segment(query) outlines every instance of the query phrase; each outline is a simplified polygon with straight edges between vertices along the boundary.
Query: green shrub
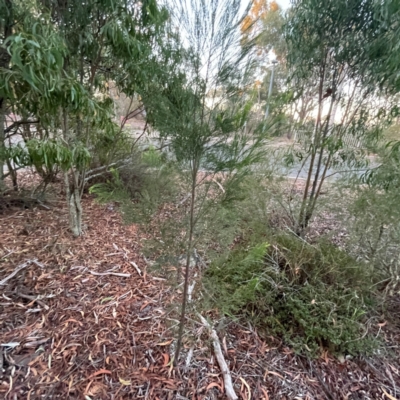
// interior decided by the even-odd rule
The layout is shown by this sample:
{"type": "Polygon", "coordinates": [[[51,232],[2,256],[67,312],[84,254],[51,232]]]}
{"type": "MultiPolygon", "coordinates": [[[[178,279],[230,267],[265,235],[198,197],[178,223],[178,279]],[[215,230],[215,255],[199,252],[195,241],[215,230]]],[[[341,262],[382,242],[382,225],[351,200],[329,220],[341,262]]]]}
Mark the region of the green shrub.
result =
{"type": "Polygon", "coordinates": [[[112,201],[121,202],[129,201],[131,198],[128,192],[124,186],[124,183],[121,179],[119,171],[116,169],[110,168],[111,179],[107,179],[106,182],[98,183],[91,186],[88,192],[97,196],[97,201],[101,203],[107,203],[112,201]]]}
{"type": "Polygon", "coordinates": [[[212,263],[206,274],[205,285],[212,297],[212,301],[223,313],[243,318],[250,318],[262,332],[280,337],[298,352],[316,355],[320,349],[327,348],[332,352],[349,354],[368,353],[374,348],[374,343],[366,333],[363,323],[368,310],[366,300],[369,295],[367,289],[370,282],[369,273],[363,264],[359,264],[345,253],[328,243],[312,246],[296,237],[284,234],[270,238],[270,245],[263,243],[257,245],[254,238],[235,248],[227,255],[212,263]]]}
{"type": "Polygon", "coordinates": [[[121,211],[126,223],[139,222],[147,222],[153,214],[161,202],[166,202],[175,192],[174,169],[168,162],[164,160],[161,154],[154,149],[151,148],[141,154],[137,152],[132,155],[132,161],[117,170],[111,169],[111,177],[105,182],[98,183],[90,187],[90,192],[96,195],[99,202],[105,203],[115,201],[119,203],[121,211]]]}

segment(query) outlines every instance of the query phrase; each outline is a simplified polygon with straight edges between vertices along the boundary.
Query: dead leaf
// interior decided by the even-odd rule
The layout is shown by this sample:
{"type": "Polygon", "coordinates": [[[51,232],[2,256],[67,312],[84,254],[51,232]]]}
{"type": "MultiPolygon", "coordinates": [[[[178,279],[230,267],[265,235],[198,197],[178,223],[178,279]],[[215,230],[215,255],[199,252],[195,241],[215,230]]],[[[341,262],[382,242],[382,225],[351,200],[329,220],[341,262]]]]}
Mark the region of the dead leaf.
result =
{"type": "Polygon", "coordinates": [[[131,381],[125,380],[121,378],[119,378],[120,383],[125,386],[129,386],[131,385],[131,381]]]}
{"type": "Polygon", "coordinates": [[[215,382],[213,382],[209,384],[206,388],[206,392],[210,389],[214,387],[217,387],[222,393],[222,389],[221,386],[217,383],[215,382]]]}
{"type": "Polygon", "coordinates": [[[172,343],[173,340],[172,339],[167,341],[160,343],[155,344],[158,346],[166,346],[172,343]]]}
{"type": "Polygon", "coordinates": [[[111,375],[111,371],[103,369],[100,369],[100,370],[94,373],[87,378],[85,379],[88,380],[92,379],[92,378],[102,374],[107,374],[111,375]]]}
{"type": "Polygon", "coordinates": [[[284,379],[284,377],[280,374],[276,372],[267,370],[266,371],[264,375],[264,380],[266,380],[267,375],[271,374],[272,375],[276,376],[282,379],[283,381],[284,379]]]}
{"type": "Polygon", "coordinates": [[[269,396],[267,390],[262,387],[261,388],[262,393],[263,391],[264,396],[264,400],[269,400],[269,396]]]}
{"type": "Polygon", "coordinates": [[[240,379],[244,385],[247,389],[248,393],[248,400],[251,400],[251,390],[249,385],[245,380],[244,378],[240,377],[240,379]]]}
{"type": "Polygon", "coordinates": [[[65,322],[64,320],[64,324],[68,323],[69,322],[74,322],[81,326],[82,328],[83,324],[81,322],[76,320],[72,318],[67,319],[65,322]]]}
{"type": "Polygon", "coordinates": [[[164,360],[163,367],[166,367],[168,365],[169,361],[170,358],[168,353],[163,353],[164,360]]]}

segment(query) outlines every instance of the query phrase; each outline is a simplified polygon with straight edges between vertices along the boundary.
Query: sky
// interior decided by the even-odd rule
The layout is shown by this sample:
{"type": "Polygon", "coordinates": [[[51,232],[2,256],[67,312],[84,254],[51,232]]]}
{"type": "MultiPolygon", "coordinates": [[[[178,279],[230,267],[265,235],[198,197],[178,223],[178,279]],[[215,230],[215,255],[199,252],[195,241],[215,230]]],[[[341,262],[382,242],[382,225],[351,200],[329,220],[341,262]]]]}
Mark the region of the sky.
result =
{"type": "Polygon", "coordinates": [[[290,5],[290,0],[276,0],[279,5],[284,10],[286,10],[290,5]]]}

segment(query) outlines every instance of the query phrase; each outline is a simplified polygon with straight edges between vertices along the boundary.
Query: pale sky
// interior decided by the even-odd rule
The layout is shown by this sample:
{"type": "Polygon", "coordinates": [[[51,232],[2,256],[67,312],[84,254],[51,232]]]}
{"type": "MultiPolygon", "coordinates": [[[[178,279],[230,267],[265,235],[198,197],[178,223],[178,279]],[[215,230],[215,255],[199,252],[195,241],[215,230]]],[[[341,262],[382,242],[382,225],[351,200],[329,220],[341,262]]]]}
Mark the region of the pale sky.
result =
{"type": "Polygon", "coordinates": [[[286,10],[289,6],[290,8],[290,0],[276,0],[279,5],[280,5],[283,10],[286,10]]]}

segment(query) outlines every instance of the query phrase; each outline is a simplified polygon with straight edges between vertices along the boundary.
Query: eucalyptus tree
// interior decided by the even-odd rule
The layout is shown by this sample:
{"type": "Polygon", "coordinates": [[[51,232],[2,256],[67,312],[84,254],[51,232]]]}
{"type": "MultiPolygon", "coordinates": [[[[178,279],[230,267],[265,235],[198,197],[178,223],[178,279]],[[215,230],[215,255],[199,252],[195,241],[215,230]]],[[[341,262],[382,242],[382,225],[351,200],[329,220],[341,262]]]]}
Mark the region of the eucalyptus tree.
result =
{"type": "Polygon", "coordinates": [[[364,64],[363,72],[366,78],[373,84],[379,85],[380,88],[390,93],[398,93],[400,90],[400,76],[399,72],[400,58],[400,49],[398,44],[398,40],[400,33],[400,27],[399,23],[400,17],[400,5],[399,1],[384,0],[373,2],[372,15],[373,23],[370,30],[367,33],[364,49],[361,53],[364,64]]]}
{"type": "Polygon", "coordinates": [[[23,2],[18,0],[8,1],[2,0],[3,16],[9,15],[8,23],[12,28],[6,29],[6,22],[2,22],[5,29],[0,46],[3,63],[0,69],[0,95],[2,104],[0,129],[2,149],[1,153],[0,168],[2,172],[6,161],[16,186],[16,179],[9,161],[10,149],[6,149],[4,142],[17,132],[21,126],[28,127],[32,124],[37,124],[41,118],[44,123],[49,121],[54,110],[54,94],[61,88],[63,59],[66,53],[66,49],[62,39],[46,14],[41,14],[35,2],[23,2]],[[13,121],[11,125],[6,124],[5,116],[10,113],[20,117],[13,121]],[[8,8],[8,14],[4,9],[5,4],[8,8]]]}
{"type": "Polygon", "coordinates": [[[231,195],[228,184],[239,177],[259,155],[261,137],[254,132],[250,133],[246,132],[245,126],[252,104],[246,96],[246,89],[253,79],[253,46],[241,47],[240,27],[247,11],[240,0],[189,0],[181,2],[175,2],[171,8],[172,24],[178,32],[184,47],[180,52],[182,58],[179,64],[174,65],[175,74],[167,82],[154,80],[143,99],[146,104],[149,120],[160,133],[161,137],[168,137],[173,155],[187,180],[189,195],[185,234],[185,270],[179,330],[174,362],[178,361],[183,336],[192,258],[195,246],[201,235],[202,229],[201,222],[218,196],[209,196],[211,184],[217,174],[222,174],[226,179],[218,185],[226,185],[224,190],[219,192],[225,196],[231,195]]]}
{"type": "MultiPolygon", "coordinates": [[[[94,142],[105,135],[112,141],[117,141],[121,131],[113,121],[113,109],[108,90],[109,81],[115,81],[117,85],[127,87],[134,91],[143,86],[148,71],[146,63],[154,50],[155,37],[166,16],[164,12],[158,8],[155,0],[148,0],[143,2],[119,0],[84,1],[70,0],[66,1],[50,0],[41,0],[42,6],[48,8],[54,24],[62,37],[67,49],[63,66],[64,76],[74,80],[76,90],[71,91],[73,101],[86,97],[91,100],[81,105],[78,112],[63,101],[58,102],[59,108],[56,124],[62,129],[62,138],[71,150],[81,147],[94,148],[94,142]]],[[[71,165],[69,169],[63,171],[69,208],[71,228],[75,235],[82,234],[81,219],[82,215],[81,198],[88,176],[87,167],[71,165]]]]}
{"type": "Polygon", "coordinates": [[[288,47],[288,60],[291,70],[291,81],[297,85],[293,90],[301,93],[306,91],[311,87],[315,88],[316,105],[313,117],[314,122],[311,131],[306,125],[302,126],[310,138],[306,143],[305,151],[301,156],[303,160],[302,168],[308,163],[306,180],[297,220],[297,234],[303,234],[313,215],[323,185],[331,168],[341,165],[349,169],[361,167],[363,163],[362,149],[346,145],[346,140],[349,136],[360,139],[372,132],[376,133],[381,123],[387,105],[373,81],[366,79],[367,72],[371,76],[374,63],[367,59],[362,49],[368,47],[368,40],[375,31],[378,23],[374,17],[374,2],[361,0],[330,0],[326,1],[300,0],[295,2],[286,25],[286,39],[288,47]]]}

